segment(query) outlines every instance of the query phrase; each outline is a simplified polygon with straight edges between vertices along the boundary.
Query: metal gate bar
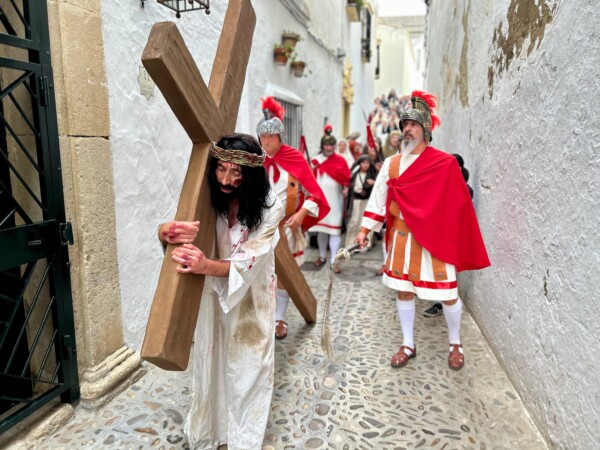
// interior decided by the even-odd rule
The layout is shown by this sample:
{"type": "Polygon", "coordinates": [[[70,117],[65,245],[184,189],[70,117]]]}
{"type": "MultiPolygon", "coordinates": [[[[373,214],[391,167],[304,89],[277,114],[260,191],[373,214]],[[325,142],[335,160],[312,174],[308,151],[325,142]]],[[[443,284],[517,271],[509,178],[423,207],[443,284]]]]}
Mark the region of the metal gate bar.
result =
{"type": "Polygon", "coordinates": [[[0,434],[52,401],[72,402],[79,397],[74,322],[67,248],[69,225],[65,220],[58,140],[58,130],[54,98],[46,1],[32,0],[11,0],[0,5],[0,434]]]}

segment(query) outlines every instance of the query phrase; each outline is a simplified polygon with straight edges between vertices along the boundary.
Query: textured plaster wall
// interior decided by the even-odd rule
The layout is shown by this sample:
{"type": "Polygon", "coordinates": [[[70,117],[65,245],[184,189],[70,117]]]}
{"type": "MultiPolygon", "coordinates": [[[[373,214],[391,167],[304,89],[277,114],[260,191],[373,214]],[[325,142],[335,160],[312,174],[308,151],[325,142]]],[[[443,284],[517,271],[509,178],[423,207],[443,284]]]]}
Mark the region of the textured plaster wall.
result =
{"type": "Polygon", "coordinates": [[[442,127],[434,133],[434,144],[449,151],[463,153],[471,175],[477,213],[493,267],[460,276],[460,292],[517,388],[534,419],[552,448],[579,449],[600,448],[598,410],[600,399],[600,325],[596,314],[600,289],[599,225],[600,197],[599,190],[600,136],[598,68],[600,64],[600,11],[594,1],[461,0],[431,2],[428,29],[428,89],[440,96],[442,127]]]}
{"type": "MultiPolygon", "coordinates": [[[[126,2],[108,1],[103,2],[105,52],[111,123],[110,134],[113,157],[120,287],[122,296],[123,324],[126,343],[134,348],[140,348],[163,257],[156,235],[158,224],[173,219],[191,148],[190,142],[157,88],[149,101],[141,95],[138,80],[141,54],[153,23],[167,20],[176,22],[205,80],[209,77],[225,13],[227,2],[211,2],[211,13],[208,17],[202,12],[185,13],[178,21],[171,12],[154,2],[147,1],[144,9],[138,1],[126,2]]],[[[320,9],[312,10],[310,1],[304,2],[310,19],[307,27],[297,19],[282,2],[273,0],[254,0],[253,4],[258,19],[237,122],[237,131],[254,134],[256,125],[261,117],[260,97],[273,94],[271,87],[276,85],[293,93],[303,101],[303,127],[310,151],[315,152],[322,133],[323,117],[328,116],[335,129],[340,129],[342,65],[335,55],[336,48],[343,45],[341,32],[344,22],[337,14],[328,21],[322,19],[320,9]],[[296,45],[298,53],[308,63],[306,77],[294,78],[288,66],[274,66],[272,59],[273,44],[280,41],[284,29],[299,32],[304,39],[296,45]]],[[[341,10],[342,0],[336,0],[332,11],[341,10]]],[[[356,104],[357,111],[361,110],[361,104],[356,104]]],[[[328,1],[326,8],[333,8],[328,1]]]]}

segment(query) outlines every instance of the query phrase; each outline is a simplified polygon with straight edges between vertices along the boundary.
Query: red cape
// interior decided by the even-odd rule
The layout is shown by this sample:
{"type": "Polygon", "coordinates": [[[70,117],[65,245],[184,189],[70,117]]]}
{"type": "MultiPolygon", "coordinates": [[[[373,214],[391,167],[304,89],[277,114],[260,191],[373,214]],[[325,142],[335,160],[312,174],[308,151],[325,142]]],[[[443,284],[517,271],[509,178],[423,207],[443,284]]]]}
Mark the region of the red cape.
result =
{"type": "MultiPolygon", "coordinates": [[[[330,207],[307,162],[303,155],[297,150],[283,143],[279,150],[273,158],[266,156],[264,166],[267,170],[274,162],[297,179],[306,191],[310,194],[309,198],[316,202],[319,206],[318,217],[314,217],[307,215],[304,220],[302,226],[305,230],[311,227],[317,223],[329,213],[330,207]]],[[[278,179],[277,170],[277,166],[275,166],[276,170],[274,178],[278,179]]],[[[301,201],[298,208],[301,208],[303,201],[301,201]]]]}
{"type": "MultiPolygon", "coordinates": [[[[388,181],[388,204],[393,199],[399,206],[405,221],[418,242],[434,256],[442,261],[455,265],[457,271],[482,269],[491,265],[486,250],[469,193],[456,160],[453,156],[428,146],[415,162],[399,177],[388,181]]],[[[389,223],[392,217],[387,217],[389,223]]],[[[387,224],[390,230],[391,223],[387,224]]]]}
{"type": "Polygon", "coordinates": [[[334,153],[328,157],[321,163],[316,159],[312,160],[313,169],[316,177],[320,173],[325,173],[327,174],[338,183],[344,186],[348,186],[349,184],[351,175],[345,158],[337,153],[334,153]]]}

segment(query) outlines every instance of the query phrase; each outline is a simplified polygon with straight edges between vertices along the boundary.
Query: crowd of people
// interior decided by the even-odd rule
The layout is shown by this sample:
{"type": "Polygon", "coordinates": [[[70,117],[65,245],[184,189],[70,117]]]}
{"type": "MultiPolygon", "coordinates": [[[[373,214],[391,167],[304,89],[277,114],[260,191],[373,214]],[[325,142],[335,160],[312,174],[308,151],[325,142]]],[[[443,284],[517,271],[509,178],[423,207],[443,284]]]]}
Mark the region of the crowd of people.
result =
{"type": "Polygon", "coordinates": [[[263,101],[264,117],[257,126],[258,139],[241,133],[224,136],[210,146],[208,177],[212,205],[217,213],[216,229],[208,229],[198,222],[170,222],[159,226],[159,240],[174,245],[170,254],[182,276],[207,275],[212,280],[205,288],[195,342],[194,391],[185,431],[192,448],[216,448],[226,444],[233,449],[261,449],[268,418],[274,380],[274,339],[284,339],[287,334],[286,312],[290,297],[275,275],[275,248],[282,239],[298,265],[303,263],[307,232],[315,232],[319,253],[315,266],[326,265],[328,248],[330,269],[339,274],[335,258],[345,226],[347,247],[356,244],[365,251],[373,242],[373,233],[381,233],[386,250],[382,273],[383,284],[398,292],[396,303],[403,340],[401,348],[391,356],[391,367],[402,367],[418,355],[414,337],[415,298],[440,303],[448,328],[449,343],[448,366],[457,371],[465,365],[460,333],[462,304],[458,294],[456,276],[461,270],[477,270],[490,265],[467,187],[468,173],[461,158],[430,147],[433,129],[439,125],[433,95],[415,90],[409,99],[412,107],[401,110],[404,100],[391,96],[377,99],[371,122],[373,135],[361,146],[356,135],[337,142],[331,126],[326,126],[319,154],[307,160],[302,153],[283,143],[282,106],[269,97],[263,101]],[[216,255],[212,259],[193,244],[198,233],[216,233],[216,255]],[[390,156],[384,157],[379,128],[387,133],[390,156]],[[384,124],[382,111],[391,111],[384,124]]]}

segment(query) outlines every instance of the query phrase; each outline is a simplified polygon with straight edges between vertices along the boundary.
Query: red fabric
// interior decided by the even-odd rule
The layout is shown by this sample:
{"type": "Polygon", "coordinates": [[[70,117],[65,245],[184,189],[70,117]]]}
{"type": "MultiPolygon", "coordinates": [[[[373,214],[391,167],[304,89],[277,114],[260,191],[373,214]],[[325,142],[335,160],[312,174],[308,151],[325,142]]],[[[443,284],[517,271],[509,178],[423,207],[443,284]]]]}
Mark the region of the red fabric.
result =
{"type": "MultiPolygon", "coordinates": [[[[392,200],[396,201],[402,213],[404,220],[418,242],[434,256],[442,261],[455,265],[457,271],[482,269],[491,265],[486,250],[469,193],[456,160],[453,156],[428,146],[415,162],[399,177],[388,181],[388,196],[387,205],[392,200]]],[[[387,225],[389,231],[393,219],[388,212],[387,225]]]]}
{"type": "MultiPolygon", "coordinates": [[[[330,207],[307,162],[303,155],[297,150],[289,146],[282,144],[279,150],[274,157],[265,157],[264,168],[268,171],[270,166],[274,166],[274,182],[278,181],[280,175],[279,166],[295,177],[309,194],[308,198],[316,202],[319,207],[318,217],[314,217],[307,215],[304,220],[302,226],[305,230],[311,227],[317,223],[329,213],[330,207]]],[[[303,200],[299,204],[299,208],[302,208],[303,200]]]]}
{"type": "Polygon", "coordinates": [[[375,143],[373,136],[372,131],[369,125],[368,124],[366,128],[367,132],[367,139],[369,147],[374,148],[376,148],[375,143]]]}
{"type": "Polygon", "coordinates": [[[387,219],[386,218],[377,214],[367,211],[365,211],[364,216],[365,217],[369,218],[378,222],[382,222],[387,219]]]}
{"type": "Polygon", "coordinates": [[[344,186],[348,186],[350,181],[351,174],[346,161],[344,157],[336,153],[334,153],[328,157],[321,163],[316,159],[311,160],[315,177],[321,173],[325,173],[327,174],[338,183],[344,186]]]}

